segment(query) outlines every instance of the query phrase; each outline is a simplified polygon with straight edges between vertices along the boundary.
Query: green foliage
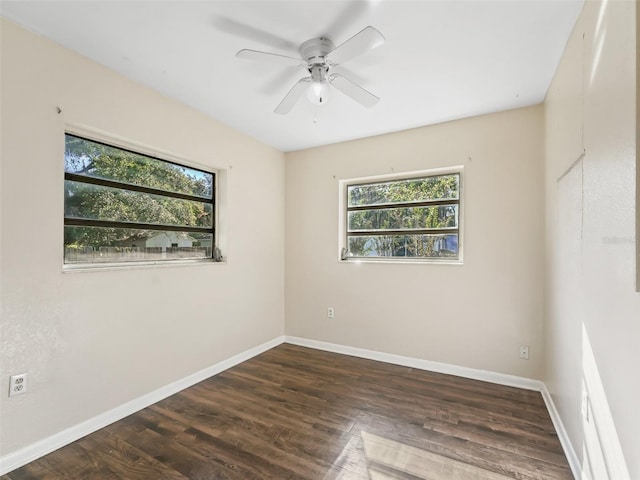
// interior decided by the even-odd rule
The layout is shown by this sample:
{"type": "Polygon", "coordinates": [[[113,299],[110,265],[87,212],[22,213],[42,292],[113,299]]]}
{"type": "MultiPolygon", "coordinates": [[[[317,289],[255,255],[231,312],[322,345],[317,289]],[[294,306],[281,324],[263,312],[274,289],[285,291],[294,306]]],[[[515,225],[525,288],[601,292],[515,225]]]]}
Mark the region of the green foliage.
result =
{"type": "MultiPolygon", "coordinates": [[[[73,136],[66,135],[65,168],[67,172],[202,197],[211,199],[213,175],[202,172],[73,136]]],[[[211,227],[213,218],[212,204],[165,197],[65,180],[65,217],[75,218],[171,225],[211,227]]],[[[65,246],[78,248],[128,245],[145,240],[157,232],[118,228],[108,228],[66,227],[65,232],[65,246]]]]}
{"type": "Polygon", "coordinates": [[[411,206],[416,203],[433,200],[459,199],[459,175],[453,174],[423,178],[348,187],[348,206],[359,206],[395,204],[406,204],[406,206],[349,211],[348,216],[348,228],[350,232],[365,231],[372,231],[380,234],[368,236],[349,236],[349,251],[356,256],[409,256],[413,257],[454,256],[458,253],[447,248],[452,243],[452,239],[444,239],[444,235],[427,235],[428,232],[403,235],[388,235],[385,231],[457,228],[458,217],[457,204],[422,206],[411,206]]]}
{"type": "Polygon", "coordinates": [[[101,144],[70,135],[66,135],[65,168],[67,172],[80,174],[169,191],[207,198],[211,198],[212,190],[212,175],[139,154],[101,144]]]}
{"type": "Polygon", "coordinates": [[[423,258],[446,257],[457,257],[457,233],[447,235],[421,235],[417,234],[397,235],[353,236],[348,236],[349,251],[353,256],[391,257],[416,257],[423,258]]]}
{"type": "Polygon", "coordinates": [[[348,190],[348,206],[375,205],[404,202],[416,202],[430,200],[457,199],[459,195],[459,178],[458,174],[452,174],[414,179],[365,185],[351,186],[348,190]]]}
{"type": "Polygon", "coordinates": [[[394,230],[431,228],[438,229],[452,227],[456,227],[457,215],[457,205],[440,205],[442,206],[412,207],[364,210],[349,212],[349,228],[351,231],[366,230],[394,230]]]}

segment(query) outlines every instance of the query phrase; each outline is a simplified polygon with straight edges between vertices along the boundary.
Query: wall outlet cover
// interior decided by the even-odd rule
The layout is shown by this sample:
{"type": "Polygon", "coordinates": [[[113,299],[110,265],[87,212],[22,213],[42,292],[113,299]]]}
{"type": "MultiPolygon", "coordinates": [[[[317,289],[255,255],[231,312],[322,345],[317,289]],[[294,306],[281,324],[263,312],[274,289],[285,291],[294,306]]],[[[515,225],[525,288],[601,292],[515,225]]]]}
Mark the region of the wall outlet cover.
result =
{"type": "Polygon", "coordinates": [[[27,392],[27,373],[21,373],[23,374],[14,375],[10,377],[9,397],[23,394],[27,392]]]}

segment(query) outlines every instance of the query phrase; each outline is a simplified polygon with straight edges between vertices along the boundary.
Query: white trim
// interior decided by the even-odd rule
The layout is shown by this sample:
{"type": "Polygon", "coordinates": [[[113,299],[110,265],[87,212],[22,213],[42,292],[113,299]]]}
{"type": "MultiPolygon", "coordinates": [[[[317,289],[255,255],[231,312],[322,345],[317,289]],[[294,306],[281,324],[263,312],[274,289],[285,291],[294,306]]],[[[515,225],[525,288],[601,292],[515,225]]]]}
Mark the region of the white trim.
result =
{"type": "Polygon", "coordinates": [[[189,259],[167,260],[134,261],[130,262],[106,262],[103,264],[99,263],[75,264],[63,264],[62,274],[77,273],[83,273],[101,271],[113,271],[132,270],[150,268],[183,267],[188,266],[219,265],[226,265],[227,261],[222,261],[218,262],[211,258],[204,259],[189,259]]]}
{"type": "Polygon", "coordinates": [[[392,354],[308,339],[290,336],[285,336],[285,342],[296,345],[378,361],[461,377],[530,390],[541,391],[543,385],[541,381],[522,377],[438,362],[392,354]]]}
{"type": "Polygon", "coordinates": [[[555,429],[575,479],[582,479],[582,470],[581,463],[570,440],[559,413],[553,401],[553,399],[545,384],[543,382],[542,385],[541,393],[555,429]]]}
{"type": "Polygon", "coordinates": [[[207,163],[191,160],[169,151],[156,148],[150,145],[127,138],[114,133],[79,123],[73,122],[65,122],[65,133],[108,145],[114,147],[131,151],[144,155],[154,157],[157,159],[179,164],[184,167],[197,169],[209,173],[217,174],[221,167],[217,167],[207,163]]]}
{"type": "Polygon", "coordinates": [[[205,379],[215,375],[281,344],[285,343],[378,361],[503,385],[541,392],[543,398],[575,479],[581,479],[581,465],[547,387],[543,382],[527,378],[398,355],[291,336],[280,336],[269,341],[163,387],[90,419],[0,458],[0,475],[3,475],[127,416],[132,414],[205,379]]]}
{"type": "Polygon", "coordinates": [[[427,258],[421,259],[414,257],[349,257],[345,260],[338,259],[339,264],[387,264],[420,265],[444,265],[448,266],[452,265],[457,266],[464,266],[463,262],[459,260],[447,260],[446,257],[429,259],[427,258]],[[408,258],[405,260],[402,258],[408,258]]]}
{"type": "MultiPolygon", "coordinates": [[[[221,211],[221,205],[226,205],[226,198],[222,198],[221,190],[224,190],[226,196],[226,185],[221,189],[221,181],[226,182],[226,169],[187,159],[174,153],[156,148],[106,131],[82,124],[66,121],[64,127],[64,135],[70,135],[153,158],[157,160],[167,162],[213,175],[213,196],[214,234],[212,240],[212,247],[226,246],[226,232],[221,225],[220,218],[224,215],[221,211]]],[[[165,261],[152,260],[136,262],[109,262],[101,263],[65,264],[64,249],[61,249],[63,273],[76,272],[116,271],[126,269],[154,268],[161,267],[207,264],[214,263],[226,263],[226,259],[222,262],[217,262],[210,259],[164,260],[165,261]]]]}
{"type": "Polygon", "coordinates": [[[379,182],[416,178],[419,178],[425,176],[433,176],[442,175],[450,173],[460,173],[465,169],[463,164],[458,165],[446,166],[417,170],[412,170],[380,174],[368,176],[344,179],[340,179],[340,183],[360,184],[379,182]]]}
{"type": "Polygon", "coordinates": [[[226,370],[283,343],[285,336],[280,336],[229,358],[126,403],[94,417],[23,448],[0,457],[0,475],[3,475],[30,462],[134,413],[197,383],[226,370]]]}
{"type": "Polygon", "coordinates": [[[456,376],[540,392],[544,401],[575,480],[582,478],[582,468],[558,411],[546,386],[542,381],[522,377],[427,360],[375,351],[292,336],[285,336],[283,342],[301,346],[378,361],[456,376]]]}
{"type": "Polygon", "coordinates": [[[516,376],[437,362],[347,346],[290,336],[285,336],[285,342],[296,345],[383,362],[472,379],[530,390],[540,391],[574,477],[578,480],[582,478],[582,471],[581,464],[572,445],[560,416],[554,404],[551,396],[546,386],[542,381],[516,376]]]}
{"type": "Polygon", "coordinates": [[[375,263],[412,264],[419,264],[464,265],[464,259],[464,193],[466,181],[463,164],[413,171],[396,172],[371,176],[342,179],[338,180],[338,262],[346,264],[375,263]],[[348,248],[346,243],[347,223],[347,216],[346,207],[348,186],[376,182],[394,181],[431,176],[446,175],[449,174],[459,174],[458,219],[458,258],[454,259],[417,258],[397,257],[388,258],[378,257],[362,257],[342,259],[342,248],[348,248]]]}

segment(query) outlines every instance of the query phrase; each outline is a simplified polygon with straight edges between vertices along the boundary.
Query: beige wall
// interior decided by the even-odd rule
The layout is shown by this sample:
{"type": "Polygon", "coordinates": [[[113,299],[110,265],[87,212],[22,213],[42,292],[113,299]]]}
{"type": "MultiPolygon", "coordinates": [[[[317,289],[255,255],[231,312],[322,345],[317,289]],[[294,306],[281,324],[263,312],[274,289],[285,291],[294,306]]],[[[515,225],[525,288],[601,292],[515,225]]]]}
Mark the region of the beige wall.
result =
{"type": "Polygon", "coordinates": [[[603,4],[588,1],[570,41],[544,106],[537,106],[298,152],[283,154],[8,22],[2,20],[0,245],[2,318],[0,363],[3,382],[13,373],[29,372],[29,394],[10,399],[0,394],[0,451],[2,456],[284,333],[284,316],[288,335],[545,380],[576,450],[582,453],[585,425],[580,416],[582,384],[596,369],[632,478],[640,477],[637,367],[640,363],[640,296],[634,288],[635,154],[634,3],[612,0],[603,4]],[[225,229],[227,264],[62,274],[63,134],[66,123],[80,124],[178,155],[202,166],[222,169],[226,182],[225,229]],[[351,264],[338,262],[338,182],[342,179],[443,167],[464,164],[464,265],[351,264]],[[518,360],[519,344],[530,345],[530,361],[518,360]],[[585,344],[598,367],[586,370],[585,344]],[[335,307],[335,319],[325,318],[328,306],[335,307]]]}
{"type": "MultiPolygon", "coordinates": [[[[636,175],[635,136],[635,2],[611,0],[605,3],[587,1],[572,35],[546,99],[546,242],[547,250],[545,343],[547,352],[545,379],[578,456],[596,455],[588,452],[590,442],[597,441],[613,451],[618,436],[631,478],[640,478],[640,384],[638,380],[640,324],[640,295],[635,290],[635,179],[636,175]],[[582,389],[588,390],[594,415],[586,424],[581,417],[582,389]],[[595,440],[594,422],[601,438],[595,440]]],[[[609,478],[626,478],[620,473],[609,478]]]]}
{"type": "Polygon", "coordinates": [[[527,108],[287,154],[286,165],[286,331],[288,335],[538,379],[542,373],[543,181],[543,111],[541,106],[527,108]],[[450,166],[464,165],[464,265],[338,263],[338,182],[342,179],[450,166]],[[530,361],[518,359],[519,344],[530,345],[530,361]],[[335,319],[327,319],[328,306],[335,307],[335,319]]]}
{"type": "Polygon", "coordinates": [[[2,73],[1,222],[2,302],[0,423],[2,428],[0,450],[4,455],[283,334],[284,314],[284,155],[92,62],[3,20],[2,25],[2,73]],[[227,264],[154,268],[81,273],[62,273],[63,163],[65,122],[79,123],[178,155],[203,166],[226,169],[228,196],[226,200],[227,264]],[[8,375],[23,372],[29,373],[29,394],[8,399],[8,375]]]}

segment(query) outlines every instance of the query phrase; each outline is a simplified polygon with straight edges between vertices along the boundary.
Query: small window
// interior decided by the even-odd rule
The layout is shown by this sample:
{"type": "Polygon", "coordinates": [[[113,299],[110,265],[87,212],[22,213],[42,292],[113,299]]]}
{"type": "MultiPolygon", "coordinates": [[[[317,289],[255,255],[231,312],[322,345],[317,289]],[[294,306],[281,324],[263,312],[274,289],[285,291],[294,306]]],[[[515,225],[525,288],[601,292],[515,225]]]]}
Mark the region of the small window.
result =
{"type": "Polygon", "coordinates": [[[396,259],[419,260],[461,260],[460,224],[461,202],[461,170],[428,175],[393,177],[381,177],[357,181],[343,181],[344,228],[344,247],[341,259],[396,259]]]}
{"type": "Polygon", "coordinates": [[[65,134],[64,226],[64,264],[97,264],[131,262],[150,262],[192,259],[213,259],[214,243],[214,196],[215,174],[70,134],[65,134]]]}

